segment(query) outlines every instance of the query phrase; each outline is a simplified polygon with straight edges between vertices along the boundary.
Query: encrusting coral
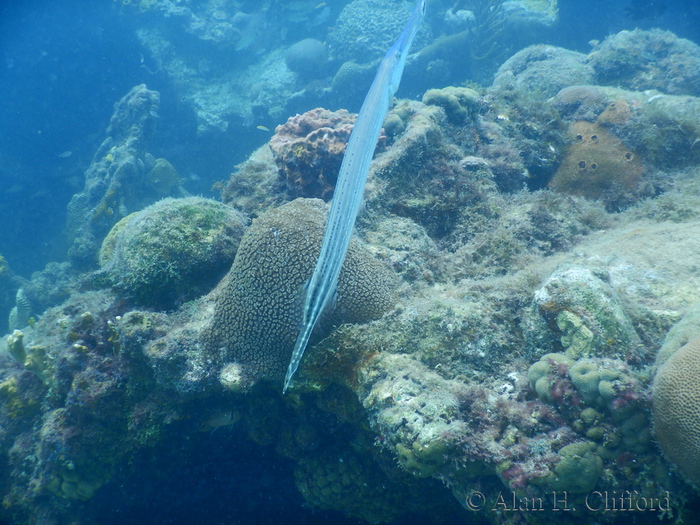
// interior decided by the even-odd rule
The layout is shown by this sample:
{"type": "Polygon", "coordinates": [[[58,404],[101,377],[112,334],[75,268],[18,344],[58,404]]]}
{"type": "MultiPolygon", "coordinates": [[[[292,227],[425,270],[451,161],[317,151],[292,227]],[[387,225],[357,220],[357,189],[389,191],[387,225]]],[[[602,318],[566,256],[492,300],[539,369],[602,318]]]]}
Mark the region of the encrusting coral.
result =
{"type": "Polygon", "coordinates": [[[331,198],[348,139],[357,116],[344,110],[332,111],[318,108],[292,117],[284,124],[277,127],[270,143],[280,174],[285,180],[292,195],[296,197],[321,198],[327,201],[331,198]]]}

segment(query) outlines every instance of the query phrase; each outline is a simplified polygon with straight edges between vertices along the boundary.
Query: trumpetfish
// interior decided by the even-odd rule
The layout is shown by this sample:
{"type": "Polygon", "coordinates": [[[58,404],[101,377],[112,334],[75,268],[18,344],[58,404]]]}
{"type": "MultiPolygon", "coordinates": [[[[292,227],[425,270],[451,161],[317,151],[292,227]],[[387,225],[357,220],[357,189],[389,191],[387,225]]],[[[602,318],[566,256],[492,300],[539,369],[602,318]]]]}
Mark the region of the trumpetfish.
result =
{"type": "Polygon", "coordinates": [[[300,363],[313,329],[325,309],[334,302],[338,279],[347,251],[357,215],[363,199],[364,189],[370,165],[384,120],[400,82],[409,50],[425,14],[425,0],[417,0],[412,15],[400,36],[380,63],[378,71],[361,107],[347,145],[336,184],[318,260],[313,273],[303,290],[305,296],[301,328],[295,343],[283,386],[283,394],[288,389],[290,382],[300,363]]]}

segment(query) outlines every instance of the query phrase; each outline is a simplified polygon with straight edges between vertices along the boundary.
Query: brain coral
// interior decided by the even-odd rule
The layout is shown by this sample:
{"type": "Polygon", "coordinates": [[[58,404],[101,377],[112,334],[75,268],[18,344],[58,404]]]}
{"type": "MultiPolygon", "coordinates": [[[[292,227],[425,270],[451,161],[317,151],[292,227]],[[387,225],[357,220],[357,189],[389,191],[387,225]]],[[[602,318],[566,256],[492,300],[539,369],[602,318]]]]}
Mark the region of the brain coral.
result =
{"type": "MultiPolygon", "coordinates": [[[[216,291],[214,320],[202,337],[209,351],[219,354],[223,363],[237,363],[223,367],[227,377],[221,378],[226,387],[235,390],[246,390],[259,378],[281,380],[286,370],[297,335],[301,318],[302,285],[310,278],[317,260],[325,227],[326,209],[322,201],[315,199],[298,199],[262,215],[246,230],[231,270],[216,291]]],[[[321,323],[323,328],[347,322],[362,323],[378,318],[394,304],[394,276],[387,267],[372,257],[354,238],[351,243],[339,278],[336,309],[321,323]]]]}
{"type": "Polygon", "coordinates": [[[331,197],[348,140],[357,116],[344,110],[334,112],[318,108],[292,117],[283,125],[278,126],[270,143],[280,174],[286,179],[288,187],[295,196],[321,198],[328,201],[331,197]]]}
{"type": "Polygon", "coordinates": [[[235,209],[212,200],[196,197],[181,199],[164,199],[146,208],[140,212],[129,215],[116,224],[103,242],[99,257],[101,265],[115,285],[142,305],[167,309],[209,291],[231,265],[246,224],[246,219],[235,209]]]}
{"type": "Polygon", "coordinates": [[[585,121],[577,121],[571,124],[569,132],[573,142],[570,146],[562,162],[549,185],[557,191],[586,197],[592,199],[602,199],[609,208],[618,208],[632,201],[642,177],[643,169],[640,159],[613,134],[599,124],[585,121]]]}
{"type": "Polygon", "coordinates": [[[696,338],[675,352],[657,371],[653,386],[653,414],[656,437],[663,451],[685,476],[697,486],[700,486],[700,338],[696,338]]]}

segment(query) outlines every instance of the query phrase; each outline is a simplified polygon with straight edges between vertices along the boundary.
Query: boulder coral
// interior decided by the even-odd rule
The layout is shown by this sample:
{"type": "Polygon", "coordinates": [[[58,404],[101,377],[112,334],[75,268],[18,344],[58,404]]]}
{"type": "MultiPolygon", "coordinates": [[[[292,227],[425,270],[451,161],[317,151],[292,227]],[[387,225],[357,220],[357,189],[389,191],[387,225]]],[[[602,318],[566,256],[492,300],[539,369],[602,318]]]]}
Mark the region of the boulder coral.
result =
{"type": "Polygon", "coordinates": [[[612,209],[624,207],[633,201],[642,179],[643,167],[640,159],[636,154],[623,144],[621,140],[600,124],[583,121],[576,121],[569,126],[569,135],[572,141],[562,162],[549,184],[550,187],[557,191],[586,197],[590,199],[601,199],[612,209]]]}
{"type": "Polygon", "coordinates": [[[285,53],[285,63],[290,70],[307,78],[317,78],[323,75],[323,71],[328,61],[328,55],[325,46],[321,41],[311,38],[307,38],[296,43],[289,47],[285,53]]]}
{"type": "Polygon", "coordinates": [[[141,305],[167,309],[210,291],[230,267],[247,222],[241,213],[230,207],[212,200],[196,197],[182,199],[164,199],[139,212],[127,216],[114,226],[103,242],[99,257],[101,266],[111,281],[126,295],[141,305]]]}
{"type": "Polygon", "coordinates": [[[343,8],[328,38],[330,53],[333,60],[346,61],[362,57],[364,62],[368,62],[381,58],[399,35],[411,13],[403,2],[394,0],[387,1],[379,0],[353,0],[343,8]]]}
{"type": "Polygon", "coordinates": [[[542,100],[552,97],[563,88],[576,84],[592,84],[594,76],[593,69],[588,63],[586,55],[550,45],[533,45],[519,51],[503,63],[496,73],[492,89],[499,91],[511,90],[522,95],[542,100]]]}
{"type": "Polygon", "coordinates": [[[700,486],[700,338],[695,338],[672,354],[659,368],[656,373],[653,386],[653,417],[655,434],[661,448],[669,459],[680,471],[683,475],[697,487],[700,486]]]}
{"type": "Polygon", "coordinates": [[[444,108],[449,121],[455,124],[465,124],[467,120],[475,118],[478,114],[479,102],[479,93],[470,88],[449,86],[442,89],[429,89],[423,96],[422,102],[427,105],[436,105],[444,108]]]}

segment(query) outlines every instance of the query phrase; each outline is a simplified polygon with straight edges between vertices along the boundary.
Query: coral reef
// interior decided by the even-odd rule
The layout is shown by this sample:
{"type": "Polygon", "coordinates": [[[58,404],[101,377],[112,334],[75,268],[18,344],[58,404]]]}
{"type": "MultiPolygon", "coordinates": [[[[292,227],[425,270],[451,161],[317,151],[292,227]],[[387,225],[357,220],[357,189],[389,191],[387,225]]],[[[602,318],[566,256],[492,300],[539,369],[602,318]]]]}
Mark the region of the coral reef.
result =
{"type": "MultiPolygon", "coordinates": [[[[700,167],[696,150],[695,97],[596,86],[588,57],[540,45],[517,54],[484,92],[452,87],[426,93],[425,101],[399,100],[386,119],[384,147],[373,160],[365,192],[366,205],[340,279],[337,304],[322,321],[289,393],[281,396],[281,383],[299,326],[301,289],[314,269],[328,206],[318,199],[291,198],[308,193],[329,198],[334,184],[329,171],[312,171],[339,161],[352,118],[315,109],[278,128],[276,137],[237,168],[222,192],[225,205],[201,198],[136,202],[106,231],[94,227],[91,251],[103,237],[100,272],[78,272],[78,266],[56,265],[8,288],[12,303],[20,284],[37,319],[2,339],[0,357],[0,520],[15,523],[91,523],[104,500],[117,492],[126,499],[147,486],[163,492],[164,482],[193,451],[230,474],[243,442],[253,441],[265,457],[282,456],[307,504],[373,522],[405,522],[409,514],[428,523],[450,523],[472,518],[484,523],[549,523],[553,513],[529,511],[555,493],[566,494],[569,512],[555,515],[562,523],[627,523],[632,512],[606,512],[595,497],[630,493],[629,505],[654,503],[637,522],[689,523],[698,504],[696,461],[677,453],[695,450],[697,415],[694,405],[682,401],[695,395],[697,341],[700,240],[700,167]],[[642,190],[622,185],[614,201],[544,187],[572,151],[590,152],[564,136],[569,125],[589,143],[605,141],[608,154],[634,151],[645,163],[642,190]],[[188,272],[232,257],[236,260],[219,283],[188,272]],[[243,234],[244,216],[254,220],[243,234]]],[[[150,124],[149,93],[141,90],[142,101],[125,99],[113,135],[136,147],[150,124]]],[[[179,177],[167,162],[127,147],[151,196],[177,189],[179,177]]],[[[96,158],[116,162],[116,154],[101,149],[96,158]]],[[[280,8],[280,18],[310,6],[280,8]]],[[[214,8],[183,6],[185,13],[214,8]]],[[[234,24],[225,8],[219,21],[234,24]]]]}
{"type": "Polygon", "coordinates": [[[198,197],[190,197],[182,199],[164,199],[136,213],[129,215],[116,224],[103,241],[99,256],[100,265],[113,284],[138,304],[163,309],[170,309],[188,300],[198,297],[211,290],[231,266],[247,221],[239,212],[218,202],[198,197]]]}
{"type": "MultiPolygon", "coordinates": [[[[27,522],[35,512],[60,521],[69,521],[70,502],[90,499],[136,449],[149,443],[143,436],[161,431],[172,420],[178,409],[152,389],[152,378],[144,367],[140,346],[133,344],[140,338],[156,336],[146,329],[125,324],[120,316],[114,316],[115,297],[105,292],[88,292],[74,295],[60,307],[47,310],[34,328],[21,335],[28,359],[23,365],[32,372],[7,374],[7,367],[3,364],[0,385],[3,400],[0,410],[4,423],[9,416],[13,421],[0,441],[4,457],[8,458],[9,468],[3,471],[3,485],[7,487],[3,501],[5,510],[14,522],[27,522]],[[38,373],[39,360],[28,362],[42,348],[45,367],[38,373]],[[150,406],[150,417],[142,408],[150,406]]],[[[129,315],[126,322],[132,321],[134,316],[129,315]]]]}
{"type": "MultiPolygon", "coordinates": [[[[217,288],[195,306],[191,318],[181,322],[171,335],[148,346],[147,353],[161,382],[184,392],[201,394],[204,389],[224,387],[235,392],[247,391],[260,380],[281,380],[288,365],[301,317],[300,290],[311,275],[321,244],[326,211],[321,200],[298,199],[257,218],[245,233],[230,271],[217,288]]],[[[320,327],[326,334],[332,327],[345,323],[365,323],[379,317],[394,305],[394,277],[389,269],[370,255],[355,239],[351,244],[339,278],[337,302],[334,309],[321,319],[320,327]]],[[[332,365],[342,374],[352,374],[351,354],[339,356],[332,365]]],[[[329,370],[323,368],[319,373],[299,376],[312,383],[330,380],[329,370]]],[[[313,337],[312,344],[321,336],[320,332],[313,337]]]]}

